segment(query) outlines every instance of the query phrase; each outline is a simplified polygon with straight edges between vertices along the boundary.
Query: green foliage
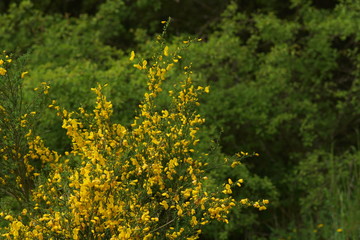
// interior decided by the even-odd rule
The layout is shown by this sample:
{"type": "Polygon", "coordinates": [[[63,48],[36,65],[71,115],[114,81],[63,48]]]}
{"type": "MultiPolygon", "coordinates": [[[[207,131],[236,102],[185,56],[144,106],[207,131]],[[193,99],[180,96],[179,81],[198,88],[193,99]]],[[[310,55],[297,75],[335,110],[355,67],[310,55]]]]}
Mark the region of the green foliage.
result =
{"type": "Polygon", "coordinates": [[[24,50],[38,42],[43,29],[47,27],[49,23],[48,21],[53,18],[50,16],[44,17],[40,11],[34,9],[31,1],[22,1],[18,5],[14,3],[10,5],[7,13],[0,15],[1,26],[0,29],[0,37],[1,47],[6,50],[11,51],[17,50],[21,53],[24,53],[24,50]]]}
{"type": "MultiPolygon", "coordinates": [[[[348,193],[339,185],[334,183],[326,196],[323,190],[324,181],[331,179],[328,172],[341,170],[336,177],[350,181],[342,163],[349,163],[350,159],[357,159],[360,123],[359,40],[359,1],[306,1],[293,0],[286,3],[282,1],[208,1],[204,3],[189,1],[155,1],[151,0],[133,1],[109,0],[105,1],[77,1],[78,7],[73,9],[63,1],[45,1],[39,2],[19,1],[7,7],[5,2],[0,2],[0,8],[8,11],[1,14],[0,45],[8,50],[17,50],[20,54],[30,50],[28,68],[32,70],[25,82],[26,89],[34,88],[44,81],[50,80],[53,87],[51,93],[57,101],[70,110],[76,110],[82,104],[87,110],[93,98],[86,92],[97,83],[110,83],[112,87],[108,93],[114,104],[114,118],[129,126],[146,82],[134,69],[129,68],[129,55],[133,48],[141,59],[150,60],[154,43],[148,40],[163,27],[159,22],[171,16],[175,19],[168,32],[169,42],[186,41],[194,34],[203,38],[202,43],[188,46],[188,51],[184,51],[178,65],[168,76],[173,80],[183,71],[183,67],[191,64],[194,71],[194,81],[201,85],[210,85],[211,90],[207,99],[201,99],[200,111],[207,119],[204,139],[219,138],[220,148],[214,148],[213,159],[242,150],[260,152],[260,157],[248,159],[245,168],[238,172],[224,172],[214,169],[214,183],[233,175],[246,176],[250,172],[244,187],[251,194],[260,194],[267,192],[275,203],[263,219],[253,212],[233,212],[235,220],[226,226],[212,226],[204,235],[204,239],[217,239],[220,232],[223,239],[235,239],[238,234],[247,239],[279,237],[310,238],[330,237],[336,227],[344,228],[342,233],[336,233],[338,237],[357,237],[350,219],[345,221],[339,212],[354,219],[357,215],[356,211],[350,211],[350,206],[357,209],[358,195],[354,193],[354,198],[340,197],[348,193]],[[339,198],[330,198],[315,207],[311,205],[317,197],[336,196],[337,191],[339,198]],[[324,228],[317,228],[323,219],[332,219],[338,226],[323,223],[324,228]],[[330,206],[330,200],[337,203],[338,211],[330,206]],[[333,164],[332,158],[341,165],[333,164]],[[249,186],[260,179],[257,185],[249,186]]],[[[61,152],[70,148],[64,131],[53,128],[59,122],[44,111],[40,126],[49,145],[61,152]]],[[[177,49],[178,45],[170,43],[169,49],[177,49]]],[[[355,173],[353,181],[359,180],[355,173]]]]}
{"type": "MultiPolygon", "coordinates": [[[[223,130],[221,142],[224,151],[228,153],[240,147],[250,150],[256,150],[264,157],[252,160],[253,171],[263,176],[268,176],[279,189],[281,206],[278,210],[276,228],[284,228],[290,220],[298,224],[309,222],[309,218],[303,220],[304,212],[297,213],[305,203],[298,200],[304,190],[293,184],[300,177],[292,172],[300,163],[308,160],[307,156],[321,149],[328,154],[331,148],[333,153],[340,162],[344,152],[357,144],[356,130],[359,126],[359,110],[355,103],[359,103],[359,68],[358,47],[358,33],[355,29],[358,24],[356,7],[358,4],[343,2],[331,10],[321,10],[305,4],[297,9],[293,19],[281,19],[272,13],[255,14],[248,16],[238,11],[235,5],[230,5],[217,29],[198,50],[191,51],[193,67],[198,73],[198,78],[211,84],[213,90],[203,107],[203,112],[211,112],[208,124],[223,130]],[[288,215],[279,213],[287,208],[288,215]],[[348,9],[351,4],[355,10],[348,9]]],[[[322,189],[312,186],[313,195],[322,189]]],[[[310,215],[315,210],[307,209],[310,215]]]]}
{"type": "Polygon", "coordinates": [[[358,208],[358,202],[360,195],[359,189],[356,186],[357,182],[360,177],[360,172],[359,151],[354,149],[339,156],[334,156],[333,154],[320,151],[316,151],[312,153],[300,163],[296,170],[296,183],[305,194],[300,199],[302,216],[304,217],[304,222],[308,222],[308,226],[314,228],[314,232],[310,233],[300,226],[298,230],[298,237],[302,238],[317,239],[346,239],[342,236],[339,236],[338,229],[346,231],[345,236],[355,239],[359,236],[359,227],[360,212],[358,208]]]}

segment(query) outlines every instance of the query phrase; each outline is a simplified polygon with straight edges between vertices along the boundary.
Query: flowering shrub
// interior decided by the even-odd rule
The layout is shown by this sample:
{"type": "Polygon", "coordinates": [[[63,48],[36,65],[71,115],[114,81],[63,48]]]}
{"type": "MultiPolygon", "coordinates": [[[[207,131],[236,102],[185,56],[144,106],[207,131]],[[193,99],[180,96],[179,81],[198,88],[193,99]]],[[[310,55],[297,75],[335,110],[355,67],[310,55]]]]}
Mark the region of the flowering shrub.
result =
{"type": "MultiPolygon", "coordinates": [[[[233,187],[240,187],[243,179],[230,179],[217,189],[207,186],[207,155],[197,149],[198,140],[197,133],[205,120],[196,112],[200,94],[209,92],[209,87],[194,86],[190,66],[183,67],[184,73],[180,81],[173,84],[173,89],[163,90],[163,83],[167,78],[167,73],[182,60],[178,51],[173,52],[161,42],[161,50],[149,63],[144,59],[133,65],[147,76],[147,90],[141,103],[137,114],[130,129],[111,121],[112,105],[101,91],[106,85],[99,85],[91,90],[96,94],[96,103],[92,113],[81,107],[75,112],[70,112],[59,106],[54,99],[48,107],[57,110],[57,115],[62,118],[64,128],[72,142],[71,150],[61,155],[47,148],[39,136],[33,135],[31,131],[26,134],[29,152],[22,160],[27,165],[26,174],[35,178],[36,185],[31,194],[31,202],[23,210],[21,216],[14,216],[5,211],[0,214],[9,222],[9,226],[3,229],[2,236],[8,239],[185,239],[197,239],[203,226],[215,220],[227,223],[230,209],[239,206],[252,206],[265,211],[268,200],[253,202],[247,199],[235,199],[231,196],[233,187]],[[27,159],[39,159],[48,171],[33,168],[27,159]],[[169,104],[165,107],[158,105],[159,97],[168,99],[169,104]]],[[[224,163],[236,167],[242,158],[250,155],[241,152],[231,161],[227,159],[224,163]]],[[[130,57],[131,62],[137,59],[133,51],[130,57]]],[[[47,95],[48,86],[44,84],[44,90],[47,95]]]]}
{"type": "MultiPolygon", "coordinates": [[[[33,157],[30,150],[33,144],[37,140],[30,137],[34,131],[34,123],[36,120],[36,113],[35,109],[41,105],[41,101],[34,101],[30,104],[26,104],[23,98],[23,80],[28,73],[20,71],[23,64],[23,59],[13,62],[10,56],[4,51],[0,56],[0,148],[0,161],[1,165],[0,172],[0,194],[10,196],[17,200],[21,204],[26,203],[30,201],[31,190],[34,186],[33,176],[30,174],[36,167],[41,165],[40,161],[33,157]]],[[[47,93],[48,87],[44,82],[39,89],[39,94],[47,93]]],[[[40,96],[37,100],[42,100],[40,96]]]]}

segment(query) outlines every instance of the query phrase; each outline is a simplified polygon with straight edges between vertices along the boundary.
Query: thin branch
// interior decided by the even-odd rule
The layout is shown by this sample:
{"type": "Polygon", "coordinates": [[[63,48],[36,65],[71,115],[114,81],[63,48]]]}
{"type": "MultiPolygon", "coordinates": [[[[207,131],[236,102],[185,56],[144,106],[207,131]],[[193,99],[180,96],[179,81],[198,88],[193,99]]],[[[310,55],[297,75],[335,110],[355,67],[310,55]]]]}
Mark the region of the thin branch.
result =
{"type": "Polygon", "coordinates": [[[172,219],[172,220],[159,227],[149,233],[157,232],[156,231],[168,225],[174,221],[176,219],[172,219]]]}

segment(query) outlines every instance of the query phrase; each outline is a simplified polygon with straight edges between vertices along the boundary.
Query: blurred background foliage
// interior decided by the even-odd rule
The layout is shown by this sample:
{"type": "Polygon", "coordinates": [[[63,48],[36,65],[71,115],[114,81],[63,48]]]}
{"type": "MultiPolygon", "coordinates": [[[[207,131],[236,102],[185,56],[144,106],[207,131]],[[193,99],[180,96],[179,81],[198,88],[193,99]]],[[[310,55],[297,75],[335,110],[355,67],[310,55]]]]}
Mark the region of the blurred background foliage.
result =
{"type": "MultiPolygon", "coordinates": [[[[194,0],[44,0],[2,0],[0,4],[0,47],[17,55],[28,53],[27,67],[30,73],[25,85],[29,91],[43,81],[51,81],[51,96],[66,108],[90,107],[93,100],[89,90],[98,83],[109,83],[108,95],[114,104],[114,118],[126,126],[130,124],[145,88],[146,83],[128,60],[130,52],[134,50],[139,61],[151,58],[154,47],[154,36],[162,31],[161,21],[171,16],[173,21],[166,34],[170,50],[178,48],[178,42],[194,38],[203,38],[201,43],[191,45],[182,53],[184,65],[191,63],[196,82],[203,85],[210,85],[211,91],[202,101],[200,112],[207,120],[203,138],[209,141],[214,139],[209,160],[215,163],[219,159],[240,151],[259,152],[261,157],[249,159],[239,171],[212,169],[213,181],[222,181],[230,177],[246,179],[244,187],[237,195],[269,198],[273,204],[268,211],[258,213],[250,209],[233,213],[233,218],[228,225],[217,224],[209,227],[202,236],[206,239],[360,239],[360,194],[358,182],[360,182],[360,59],[359,55],[360,31],[360,0],[292,0],[288,1],[272,0],[236,1],[210,0],[206,1],[194,0]]],[[[70,146],[59,119],[46,110],[40,122],[41,135],[53,149],[63,152],[70,146]]],[[[182,68],[174,70],[170,77],[175,80],[182,68]]],[[[1,201],[9,202],[5,195],[1,201]]],[[[203,140],[205,149],[210,147],[203,140]]]]}

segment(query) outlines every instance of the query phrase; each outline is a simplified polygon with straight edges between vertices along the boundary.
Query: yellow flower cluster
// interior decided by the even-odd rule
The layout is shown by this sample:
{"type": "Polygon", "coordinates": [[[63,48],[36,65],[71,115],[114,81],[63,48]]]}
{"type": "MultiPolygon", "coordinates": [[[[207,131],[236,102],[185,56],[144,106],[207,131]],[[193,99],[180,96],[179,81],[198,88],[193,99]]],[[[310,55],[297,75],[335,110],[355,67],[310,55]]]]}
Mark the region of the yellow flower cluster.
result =
{"type": "MultiPolygon", "coordinates": [[[[3,76],[7,73],[7,70],[5,68],[1,67],[0,68],[0,75],[4,75],[3,76]]],[[[2,61],[2,60],[1,59],[1,61],[2,61]]]]}
{"type": "Polygon", "coordinates": [[[5,59],[1,59],[0,57],[0,76],[2,76],[6,75],[7,71],[5,67],[2,67],[6,64],[4,63],[10,63],[12,62],[12,58],[11,60],[7,54],[6,56],[6,51],[3,51],[3,54],[5,54],[5,59]]]}
{"type": "MultiPolygon", "coordinates": [[[[154,58],[150,64],[145,60],[133,66],[146,72],[148,80],[146,93],[130,129],[111,121],[112,104],[102,93],[102,84],[91,90],[96,93],[96,102],[93,112],[88,112],[81,108],[76,112],[69,112],[56,105],[55,100],[49,107],[57,110],[57,114],[63,118],[63,126],[72,142],[72,150],[61,156],[45,147],[40,138],[29,135],[29,152],[24,158],[29,159],[41,158],[43,164],[48,164],[51,170],[49,174],[39,179],[39,184],[32,192],[34,206],[23,211],[23,220],[7,215],[6,219],[10,222],[6,232],[2,236],[8,239],[128,239],[197,239],[202,227],[214,220],[222,221],[228,223],[228,214],[233,207],[253,205],[263,211],[268,200],[256,202],[235,200],[232,196],[232,187],[241,186],[242,178],[235,182],[229,179],[222,191],[208,191],[204,189],[206,159],[204,154],[198,151],[196,147],[199,141],[197,134],[199,127],[205,120],[193,109],[199,105],[198,96],[209,91],[208,87],[194,86],[189,65],[185,69],[183,80],[175,84],[174,91],[164,92],[162,86],[167,77],[167,73],[181,57],[171,53],[169,48],[165,45],[161,55],[154,58]],[[164,93],[171,101],[170,107],[165,109],[158,106],[158,97],[164,93]]],[[[130,60],[135,60],[135,53],[131,52],[130,60]]],[[[34,177],[40,175],[33,172],[34,177]]]]}
{"type": "MultiPolygon", "coordinates": [[[[5,68],[1,67],[0,66],[0,71],[0,75],[4,76],[7,72],[7,70],[5,68]]],[[[0,60],[0,65],[1,66],[5,63],[4,62],[1,58],[0,60]]]]}

